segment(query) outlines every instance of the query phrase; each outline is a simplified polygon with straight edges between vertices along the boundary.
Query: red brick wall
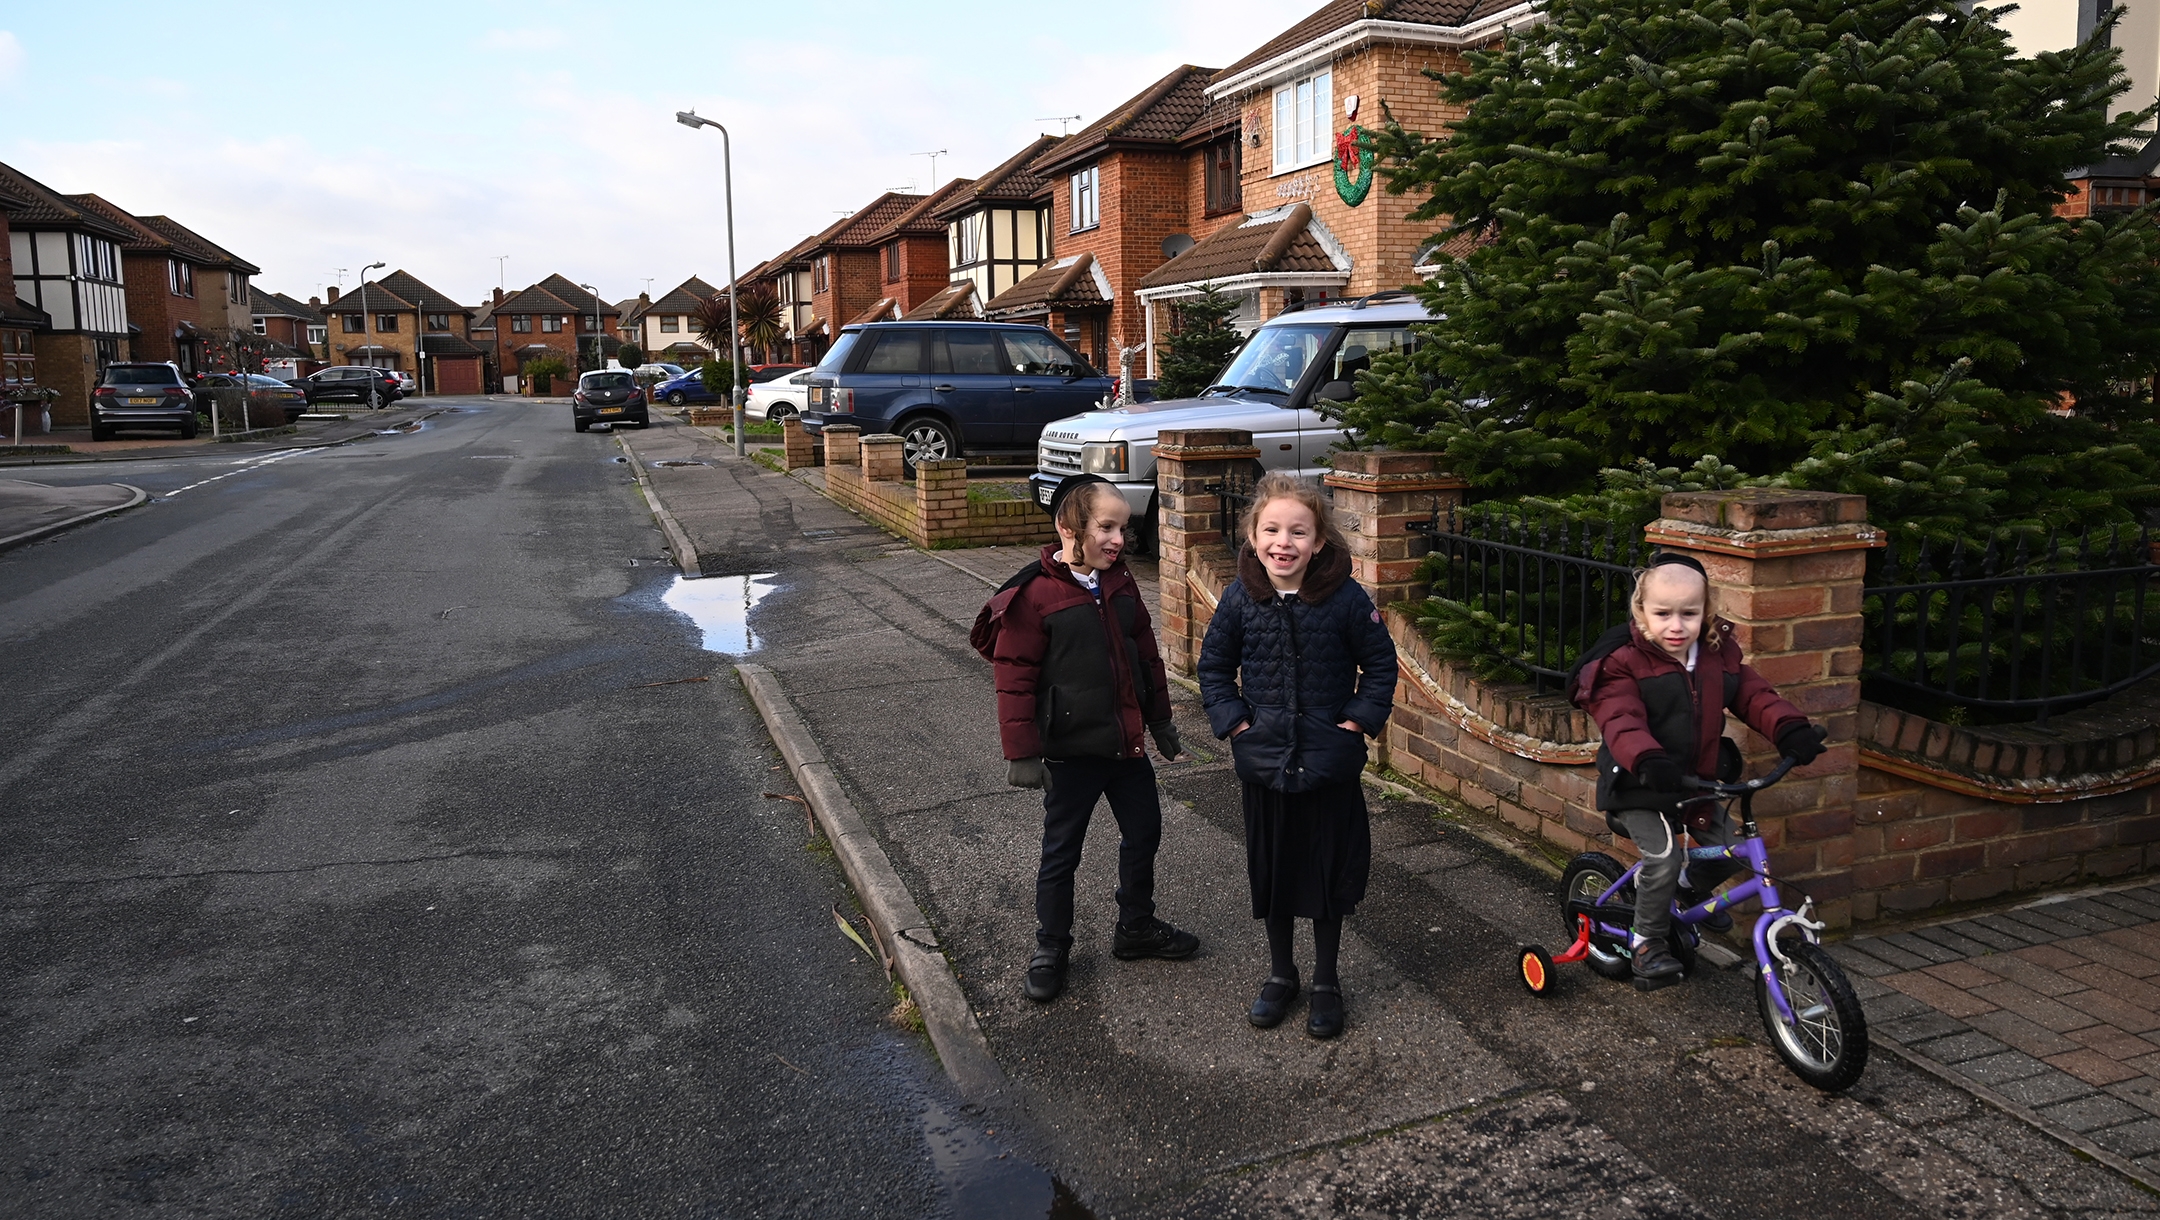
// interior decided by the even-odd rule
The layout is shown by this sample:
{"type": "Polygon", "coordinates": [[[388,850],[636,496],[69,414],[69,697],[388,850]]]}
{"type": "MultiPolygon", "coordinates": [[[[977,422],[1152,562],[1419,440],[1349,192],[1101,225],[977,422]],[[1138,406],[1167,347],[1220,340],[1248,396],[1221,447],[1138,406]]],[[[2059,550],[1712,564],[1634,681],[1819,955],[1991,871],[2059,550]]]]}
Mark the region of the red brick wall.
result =
{"type": "Polygon", "coordinates": [[[839,328],[886,295],[884,281],[882,248],[867,250],[833,250],[828,252],[832,268],[825,291],[812,293],[815,316],[828,322],[828,341],[837,335],[839,328]]]}
{"type": "Polygon", "coordinates": [[[881,295],[898,297],[903,313],[914,308],[949,286],[949,249],[945,237],[911,236],[900,240],[900,264],[898,277],[885,280],[881,295]]]}
{"type": "Polygon", "coordinates": [[[1165,261],[1160,243],[1171,234],[1190,232],[1194,203],[1187,190],[1189,153],[1113,152],[1099,159],[1100,226],[1082,233],[1072,233],[1070,176],[1080,165],[1059,172],[1053,185],[1052,242],[1058,260],[1083,253],[1094,255],[1112,288],[1110,339],[1111,347],[1139,345],[1145,338],[1145,320],[1133,296],[1141,278],[1165,261]]]}
{"type": "Polygon", "coordinates": [[[176,296],[171,292],[167,256],[161,255],[123,253],[123,266],[128,320],[142,331],[132,342],[132,359],[161,361],[178,359],[174,333],[180,320],[203,326],[200,294],[211,289],[199,268],[195,298],[176,296]]]}

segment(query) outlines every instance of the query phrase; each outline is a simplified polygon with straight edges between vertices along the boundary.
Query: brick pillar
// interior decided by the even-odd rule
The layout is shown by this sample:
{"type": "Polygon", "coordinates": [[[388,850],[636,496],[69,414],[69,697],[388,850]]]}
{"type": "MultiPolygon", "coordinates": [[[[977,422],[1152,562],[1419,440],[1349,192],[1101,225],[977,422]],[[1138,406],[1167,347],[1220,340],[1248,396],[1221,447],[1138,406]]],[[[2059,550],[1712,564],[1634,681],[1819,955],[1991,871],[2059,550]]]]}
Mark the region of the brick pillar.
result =
{"type": "Polygon", "coordinates": [[[860,438],[860,469],[865,482],[901,482],[904,473],[903,438],[893,434],[874,434],[860,438]]]}
{"type": "Polygon", "coordinates": [[[956,458],[917,462],[915,489],[917,512],[917,545],[927,548],[936,542],[966,535],[968,519],[966,460],[956,458]]]}
{"type": "Polygon", "coordinates": [[[1379,606],[1426,597],[1426,587],[1416,580],[1423,550],[1407,528],[1413,522],[1430,520],[1436,507],[1442,512],[1461,504],[1466,481],[1438,472],[1438,454],[1410,452],[1350,451],[1331,455],[1332,469],[1323,481],[1334,490],[1333,505],[1336,521],[1349,540],[1355,578],[1379,606]]]}
{"type": "MultiPolygon", "coordinates": [[[[1883,534],[1867,525],[1865,497],[1781,489],[1666,494],[1661,517],[1646,530],[1646,540],[1665,549],[1690,553],[1703,563],[1713,582],[1716,613],[1733,622],[1745,657],[1779,692],[1829,732],[1827,753],[1755,799],[1755,812],[1778,877],[1789,877],[1815,896],[1821,917],[1838,927],[1854,919],[1852,871],[1859,762],[1857,738],[1862,630],[1862,579],[1867,549],[1883,545],[1883,534]]],[[[1774,745],[1736,725],[1730,726],[1756,774],[1775,757],[1774,745]]]]}
{"type": "Polygon", "coordinates": [[[818,466],[817,444],[804,429],[799,418],[791,413],[782,421],[783,439],[783,468],[789,470],[818,466]]]}
{"type": "Polygon", "coordinates": [[[856,425],[828,425],[821,430],[825,441],[825,458],[828,468],[855,469],[858,465],[860,427],[856,425]]]}
{"type": "Polygon", "coordinates": [[[1168,668],[1188,675],[1194,673],[1202,631],[1187,578],[1196,549],[1223,545],[1220,497],[1208,489],[1229,474],[1250,472],[1259,455],[1249,431],[1222,429],[1175,429],[1161,431],[1155,444],[1161,634],[1163,655],[1168,668]]]}

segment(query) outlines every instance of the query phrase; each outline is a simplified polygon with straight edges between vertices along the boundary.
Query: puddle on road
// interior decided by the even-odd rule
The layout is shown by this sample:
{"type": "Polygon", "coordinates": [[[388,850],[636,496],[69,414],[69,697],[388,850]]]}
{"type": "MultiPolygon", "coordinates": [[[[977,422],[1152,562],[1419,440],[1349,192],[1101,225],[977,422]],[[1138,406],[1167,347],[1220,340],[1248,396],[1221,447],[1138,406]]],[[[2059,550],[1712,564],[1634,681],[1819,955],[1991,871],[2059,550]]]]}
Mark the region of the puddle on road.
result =
{"type": "Polygon", "coordinates": [[[704,650],[734,655],[754,652],[760,643],[749,625],[750,611],[779,585],[775,573],[744,575],[698,578],[677,576],[661,600],[667,606],[691,619],[701,629],[704,650]]]}
{"type": "Polygon", "coordinates": [[[1049,1220],[1094,1220],[1094,1215],[1064,1185],[1045,1170],[1002,1149],[987,1132],[933,1103],[921,1114],[922,1131],[936,1167],[946,1184],[953,1220],[1017,1220],[1023,1218],[1049,1220]]]}

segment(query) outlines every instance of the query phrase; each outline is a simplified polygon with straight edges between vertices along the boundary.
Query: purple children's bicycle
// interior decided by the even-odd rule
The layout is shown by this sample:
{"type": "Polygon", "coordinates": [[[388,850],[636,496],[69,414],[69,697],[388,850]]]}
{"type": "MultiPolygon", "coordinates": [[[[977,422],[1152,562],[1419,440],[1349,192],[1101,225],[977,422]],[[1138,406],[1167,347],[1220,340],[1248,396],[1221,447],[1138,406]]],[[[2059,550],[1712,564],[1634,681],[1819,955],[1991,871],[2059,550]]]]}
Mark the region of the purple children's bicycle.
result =
{"type": "MultiPolygon", "coordinates": [[[[1741,838],[1728,847],[1690,846],[1689,861],[1731,858],[1743,864],[1748,875],[1728,890],[1692,907],[1676,908],[1671,947],[1689,975],[1695,971],[1702,921],[1753,897],[1764,907],[1752,930],[1759,1013],[1778,1055],[1799,1078],[1826,1092],[1846,1089],[1861,1077],[1869,1051],[1865,1015],[1844,972],[1818,943],[1823,924],[1810,918],[1812,899],[1804,897],[1797,910],[1785,908],[1769,869],[1768,855],[1752,815],[1752,796],[1782,779],[1797,763],[1787,756],[1767,775],[1743,782],[1717,783],[1688,777],[1684,782],[1712,800],[1737,801],[1741,838]]],[[[1576,856],[1564,873],[1558,890],[1564,925],[1575,941],[1557,957],[1534,945],[1523,947],[1519,961],[1521,981],[1534,995],[1550,994],[1554,964],[1583,961],[1604,978],[1620,980],[1631,977],[1629,934],[1633,919],[1634,881],[1640,865],[1624,869],[1608,854],[1593,852],[1576,856]]]]}

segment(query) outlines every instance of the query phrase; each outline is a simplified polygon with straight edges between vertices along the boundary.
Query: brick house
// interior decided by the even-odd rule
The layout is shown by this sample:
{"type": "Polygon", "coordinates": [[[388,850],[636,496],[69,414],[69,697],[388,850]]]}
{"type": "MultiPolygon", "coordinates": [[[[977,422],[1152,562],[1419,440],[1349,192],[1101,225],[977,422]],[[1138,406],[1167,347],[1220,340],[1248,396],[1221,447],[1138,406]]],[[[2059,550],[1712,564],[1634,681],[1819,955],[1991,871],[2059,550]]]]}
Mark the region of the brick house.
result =
{"type": "Polygon", "coordinates": [[[880,303],[887,303],[895,316],[902,316],[951,285],[947,225],[935,217],[939,207],[965,196],[972,186],[972,179],[955,179],[924,198],[863,240],[877,250],[882,274],[880,303]]]}
{"type": "Polygon", "coordinates": [[[882,249],[869,240],[923,200],[925,196],[887,191],[863,208],[835,222],[790,254],[808,263],[811,319],[797,337],[816,341],[810,346],[821,353],[839,328],[876,310],[885,299],[882,249]]]}
{"type": "Polygon", "coordinates": [[[617,310],[556,275],[493,303],[484,311],[493,336],[494,366],[503,373],[507,390],[509,377],[517,376],[522,384],[524,366],[550,355],[559,358],[574,380],[581,348],[590,353],[596,338],[604,338],[617,310]],[[569,295],[558,294],[553,288],[567,288],[569,295]]]}
{"type": "Polygon", "coordinates": [[[624,318],[622,329],[627,341],[637,344],[651,360],[680,364],[689,368],[702,363],[712,354],[712,348],[702,340],[695,322],[695,312],[703,302],[721,294],[721,290],[695,275],[656,299],[640,302],[636,319],[624,318]]]}
{"type": "Polygon", "coordinates": [[[398,349],[410,360],[420,394],[476,394],[484,392],[484,352],[469,338],[474,310],[458,303],[401,269],[383,278],[377,287],[414,307],[416,320],[412,333],[399,332],[398,349]]]}
{"type": "Polygon", "coordinates": [[[172,242],[176,249],[191,252],[197,260],[196,289],[199,324],[209,334],[212,360],[230,369],[241,355],[236,342],[252,331],[249,282],[261,269],[165,215],[135,216],[137,221],[172,242]]]}
{"type": "Polygon", "coordinates": [[[1195,123],[1186,144],[1203,149],[1202,180],[1187,187],[1205,195],[1200,212],[1209,219],[1190,248],[1142,277],[1138,296],[1145,310],[1151,375],[1156,363],[1155,340],[1172,325],[1167,306],[1211,284],[1242,299],[1237,322],[1246,329],[1300,300],[1366,294],[1416,283],[1434,226],[1407,221],[1408,202],[1373,192],[1372,161],[1356,144],[1362,122],[1377,120],[1383,103],[1404,126],[1436,136],[1461,116],[1441,103],[1427,71],[1461,71],[1464,49],[1494,44],[1509,25],[1536,19],[1532,5],[1518,0],[1335,0],[1214,76],[1204,89],[1209,115],[1237,115],[1235,152],[1241,184],[1236,213],[1225,215],[1216,185],[1226,170],[1221,141],[1195,123]]]}
{"type": "Polygon", "coordinates": [[[287,296],[250,287],[251,329],[264,345],[263,356],[273,375],[289,379],[310,374],[326,366],[319,353],[328,335],[321,310],[287,296]]]}
{"type": "Polygon", "coordinates": [[[133,234],[6,165],[0,163],[0,201],[7,214],[14,297],[46,320],[30,341],[36,372],[41,384],[60,393],[49,409],[56,426],[88,426],[90,394],[105,365],[129,356],[129,328],[121,247],[133,234]]]}
{"type": "Polygon", "coordinates": [[[189,377],[212,369],[231,369],[242,354],[236,341],[253,332],[250,278],[261,270],[166,217],[137,217],[95,194],[70,195],[70,201],[130,232],[131,239],[121,244],[131,334],[130,359],[172,361],[189,377]],[[243,294],[245,318],[236,324],[229,297],[236,289],[243,294]]]}
{"type": "Polygon", "coordinates": [[[946,226],[948,287],[909,312],[927,317],[982,316],[984,304],[1026,278],[1051,257],[1048,183],[1029,168],[1064,137],[1043,135],[930,211],[933,218],[946,226]]]}
{"type": "Polygon", "coordinates": [[[332,286],[324,310],[328,318],[329,362],[335,365],[362,365],[409,372],[417,367],[418,307],[385,288],[380,281],[365,281],[349,293],[332,286]]]}
{"type": "MultiPolygon", "coordinates": [[[[12,247],[8,226],[8,212],[28,206],[28,199],[0,191],[0,408],[14,401],[27,401],[39,387],[36,370],[35,345],[36,335],[50,324],[45,314],[16,296],[12,247]]],[[[0,410],[0,424],[12,435],[16,421],[6,410],[0,410]]]]}
{"type": "Polygon", "coordinates": [[[1053,257],[1020,282],[996,294],[984,307],[989,318],[1041,321],[1062,334],[1100,367],[1115,367],[1117,348],[1142,343],[1146,330],[1134,293],[1141,277],[1165,261],[1178,240],[1188,239],[1196,222],[1188,188],[1194,154],[1186,137],[1209,109],[1205,90],[1214,70],[1184,64],[1090,125],[1046,148],[1027,168],[1042,184],[1035,199],[1047,197],[1053,257]]]}

